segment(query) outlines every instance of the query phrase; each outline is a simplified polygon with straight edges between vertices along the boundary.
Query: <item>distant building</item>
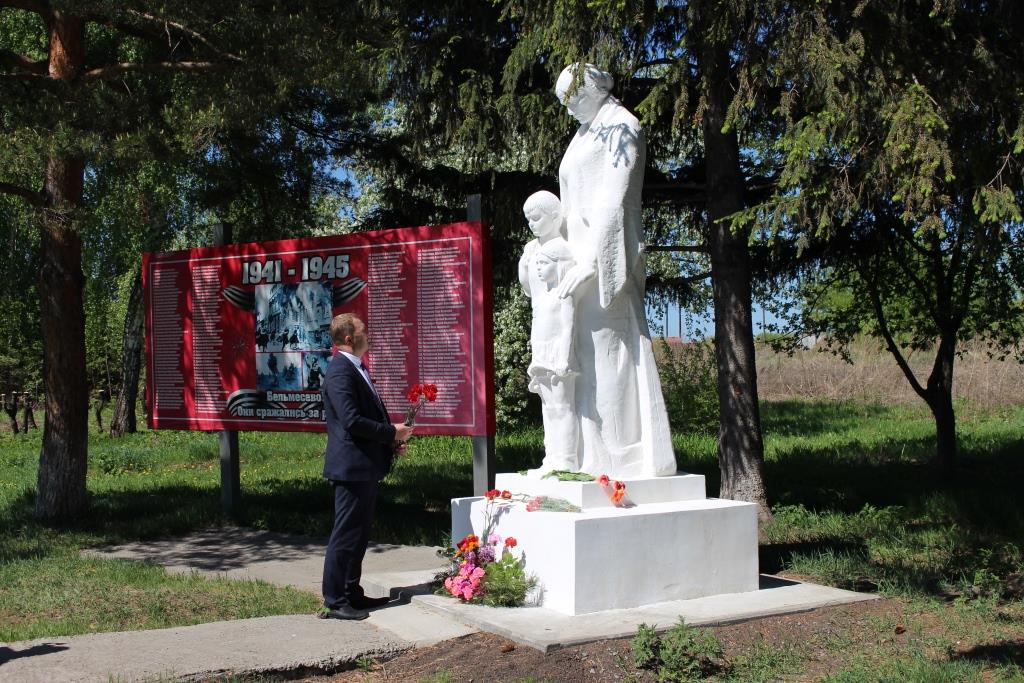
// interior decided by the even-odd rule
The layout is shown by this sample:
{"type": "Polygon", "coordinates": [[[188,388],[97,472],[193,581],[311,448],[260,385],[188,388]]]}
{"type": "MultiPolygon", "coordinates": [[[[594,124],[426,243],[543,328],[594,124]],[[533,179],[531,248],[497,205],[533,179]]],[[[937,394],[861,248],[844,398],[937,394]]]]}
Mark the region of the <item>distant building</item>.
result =
{"type": "Polygon", "coordinates": [[[802,337],[799,342],[802,347],[806,349],[813,349],[819,341],[819,336],[814,334],[802,337]]]}

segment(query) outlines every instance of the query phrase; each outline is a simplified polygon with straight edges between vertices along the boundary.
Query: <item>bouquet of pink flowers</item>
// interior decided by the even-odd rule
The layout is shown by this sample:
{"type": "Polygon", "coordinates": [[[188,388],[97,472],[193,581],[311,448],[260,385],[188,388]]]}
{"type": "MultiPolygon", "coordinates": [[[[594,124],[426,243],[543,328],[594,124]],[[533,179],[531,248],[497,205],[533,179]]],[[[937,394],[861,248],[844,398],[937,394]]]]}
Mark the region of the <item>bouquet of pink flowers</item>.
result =
{"type": "MultiPolygon", "coordinates": [[[[447,592],[465,602],[478,601],[486,596],[497,598],[508,590],[508,586],[496,585],[500,576],[503,580],[508,573],[519,573],[526,580],[520,560],[512,556],[510,550],[518,544],[514,537],[503,538],[496,534],[490,534],[484,543],[474,534],[469,534],[459,542],[455,555],[459,567],[455,573],[444,580],[444,587],[447,592]],[[504,544],[499,552],[498,546],[504,544]]],[[[525,590],[523,595],[510,600],[497,599],[497,604],[520,604],[525,597],[525,590]]]]}
{"type": "Polygon", "coordinates": [[[504,538],[493,532],[498,514],[517,503],[526,503],[526,511],[580,512],[580,508],[564,499],[545,496],[531,496],[513,493],[507,490],[491,489],[484,494],[486,505],[482,537],[470,533],[458,543],[452,559],[452,568],[444,575],[442,594],[449,594],[466,602],[477,602],[493,606],[518,606],[523,604],[529,591],[536,585],[536,577],[526,574],[524,557],[516,557],[511,551],[519,544],[514,537],[504,538]]]}

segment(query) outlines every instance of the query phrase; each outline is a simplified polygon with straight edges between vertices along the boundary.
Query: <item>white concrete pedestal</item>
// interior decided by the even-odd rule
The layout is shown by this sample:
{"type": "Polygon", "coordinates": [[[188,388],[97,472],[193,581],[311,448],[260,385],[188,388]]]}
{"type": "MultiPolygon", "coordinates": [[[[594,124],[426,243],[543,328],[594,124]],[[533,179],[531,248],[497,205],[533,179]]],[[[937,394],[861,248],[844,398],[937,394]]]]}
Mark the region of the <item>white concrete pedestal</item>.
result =
{"type": "MultiPolygon", "coordinates": [[[[496,487],[518,494],[558,496],[583,507],[582,513],[526,511],[524,503],[492,503],[497,517],[492,531],[504,537],[514,536],[524,554],[526,571],[538,577],[540,605],[568,616],[720,594],[754,591],[758,588],[757,528],[756,505],[704,497],[703,476],[688,475],[627,481],[626,496],[636,504],[629,508],[612,507],[596,483],[562,482],[499,474],[496,487]],[[698,479],[700,496],[695,495],[698,479]]],[[[452,500],[453,543],[471,532],[482,534],[487,500],[476,497],[452,500]]]]}

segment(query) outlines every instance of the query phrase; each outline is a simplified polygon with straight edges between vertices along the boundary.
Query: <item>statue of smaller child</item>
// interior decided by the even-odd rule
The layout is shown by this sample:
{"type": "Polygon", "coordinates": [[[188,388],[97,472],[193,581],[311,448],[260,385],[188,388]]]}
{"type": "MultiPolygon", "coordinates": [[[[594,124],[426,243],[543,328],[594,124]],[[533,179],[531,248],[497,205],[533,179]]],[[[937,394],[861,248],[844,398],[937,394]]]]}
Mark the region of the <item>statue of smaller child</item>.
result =
{"type": "Polygon", "coordinates": [[[527,243],[519,263],[519,279],[526,295],[531,298],[532,310],[531,341],[532,358],[528,368],[529,390],[539,394],[541,399],[544,434],[545,455],[539,469],[529,471],[531,475],[541,475],[554,470],[578,471],[578,418],[575,407],[575,378],[578,373],[574,350],[574,306],[572,297],[559,298],[558,286],[566,272],[574,263],[572,252],[563,236],[564,218],[559,199],[550,192],[542,191],[530,196],[523,205],[524,214],[536,239],[527,243]]]}

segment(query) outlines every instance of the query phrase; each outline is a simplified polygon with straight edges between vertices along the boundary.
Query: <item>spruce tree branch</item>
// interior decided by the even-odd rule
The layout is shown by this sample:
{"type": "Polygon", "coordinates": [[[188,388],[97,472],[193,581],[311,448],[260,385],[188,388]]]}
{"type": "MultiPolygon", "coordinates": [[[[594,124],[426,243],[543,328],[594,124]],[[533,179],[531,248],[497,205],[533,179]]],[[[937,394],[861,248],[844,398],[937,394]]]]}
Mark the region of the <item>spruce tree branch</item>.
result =
{"type": "Polygon", "coordinates": [[[909,364],[899,349],[892,335],[883,309],[879,292],[873,278],[869,277],[868,273],[861,271],[861,279],[865,282],[879,328],[888,349],[893,356],[901,370],[910,383],[915,392],[923,399],[927,400],[926,390],[920,383],[909,364]]]}
{"type": "Polygon", "coordinates": [[[0,66],[12,67],[20,69],[36,74],[45,75],[47,72],[47,60],[34,60],[24,55],[12,51],[0,49],[0,66]]]}
{"type": "Polygon", "coordinates": [[[28,72],[19,72],[17,73],[0,73],[0,81],[30,81],[39,80],[48,82],[52,80],[46,75],[28,72]]]}
{"type": "Polygon", "coordinates": [[[800,324],[806,331],[819,332],[819,330],[804,323],[811,317],[808,314],[818,310],[822,306],[822,302],[835,284],[842,281],[850,277],[850,269],[840,266],[831,270],[831,274],[826,276],[822,286],[815,288],[812,296],[803,307],[801,316],[804,321],[800,324]]]}
{"type": "Polygon", "coordinates": [[[956,309],[950,313],[950,318],[951,326],[959,329],[967,315],[971,297],[976,279],[980,266],[978,258],[981,255],[975,250],[968,259],[967,263],[964,269],[964,277],[961,290],[956,298],[956,309]]]}
{"type": "Polygon", "coordinates": [[[691,285],[710,278],[712,274],[711,271],[707,271],[688,276],[669,278],[663,278],[655,276],[651,276],[647,278],[648,285],[654,287],[672,286],[691,285]]]}
{"type": "Polygon", "coordinates": [[[982,254],[988,251],[989,241],[994,236],[991,228],[982,225],[974,240],[974,244],[963,270],[964,274],[960,292],[958,297],[956,310],[951,313],[952,323],[958,330],[967,316],[976,281],[982,266],[982,254]]]}
{"type": "Polygon", "coordinates": [[[131,36],[161,47],[165,45],[164,35],[153,31],[147,30],[136,25],[113,19],[105,15],[93,14],[87,14],[82,17],[86,21],[102,25],[109,29],[116,30],[131,36]]]}
{"type": "Polygon", "coordinates": [[[708,248],[704,245],[645,245],[644,250],[652,252],[676,252],[699,253],[706,253],[708,248]]]}
{"type": "Polygon", "coordinates": [[[296,119],[296,117],[284,113],[283,118],[290,126],[296,130],[339,147],[343,146],[347,144],[351,145],[351,142],[344,139],[339,136],[324,132],[312,125],[308,125],[296,119]]]}
{"type": "Polygon", "coordinates": [[[678,182],[657,182],[645,183],[644,189],[653,191],[672,190],[706,190],[707,184],[704,182],[680,181],[678,182]]]}
{"type": "MultiPolygon", "coordinates": [[[[938,323],[941,313],[937,305],[941,299],[941,291],[936,292],[943,286],[940,279],[941,273],[931,273],[937,278],[933,287],[929,287],[914,269],[908,258],[904,258],[902,253],[892,244],[888,244],[888,249],[892,255],[892,259],[910,280],[920,295],[922,301],[928,302],[928,310],[933,319],[938,323]]],[[[913,237],[913,233],[907,234],[897,230],[892,232],[896,239],[907,244],[920,253],[927,262],[932,255],[932,250],[922,248],[913,237]]],[[[892,221],[890,225],[903,226],[900,221],[892,221]]],[[[926,268],[926,272],[931,269],[926,268]]]]}
{"type": "Polygon", "coordinates": [[[185,34],[201,43],[218,55],[231,61],[242,62],[242,58],[234,54],[222,50],[213,45],[212,42],[196,31],[182,24],[155,16],[147,13],[131,9],[127,9],[128,14],[145,20],[162,24],[166,27],[169,26],[185,34]]]}
{"type": "Polygon", "coordinates": [[[898,234],[903,241],[922,256],[927,257],[930,255],[930,251],[919,244],[913,230],[904,222],[898,219],[895,219],[890,216],[885,219],[884,224],[894,232],[898,234]]]}
{"type": "Polygon", "coordinates": [[[937,284],[933,287],[929,287],[919,275],[914,270],[912,266],[899,250],[890,245],[889,249],[892,259],[910,280],[921,297],[922,300],[928,302],[927,307],[931,316],[938,322],[940,313],[934,304],[941,300],[936,294],[936,289],[941,285],[937,284]]]}
{"type": "Polygon", "coordinates": [[[143,72],[149,73],[166,72],[209,72],[223,69],[229,66],[221,62],[201,61],[178,62],[171,61],[167,62],[161,62],[141,63],[127,62],[95,68],[84,72],[81,77],[84,82],[118,77],[125,74],[143,72]]]}
{"type": "Polygon", "coordinates": [[[4,182],[0,182],[0,193],[13,195],[22,197],[32,205],[38,207],[43,205],[43,197],[41,193],[18,185],[4,182]]]}
{"type": "Polygon", "coordinates": [[[39,14],[43,16],[49,16],[51,11],[47,2],[39,2],[31,0],[0,0],[0,8],[6,7],[8,8],[25,10],[39,14]]]}
{"type": "Polygon", "coordinates": [[[664,57],[666,58],[658,58],[639,63],[634,71],[637,71],[654,66],[672,65],[676,64],[679,60],[674,58],[664,57]]]}

